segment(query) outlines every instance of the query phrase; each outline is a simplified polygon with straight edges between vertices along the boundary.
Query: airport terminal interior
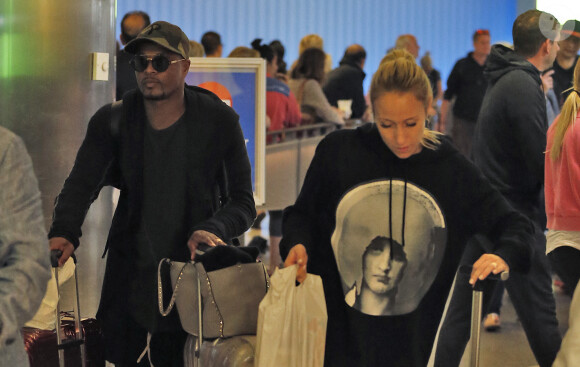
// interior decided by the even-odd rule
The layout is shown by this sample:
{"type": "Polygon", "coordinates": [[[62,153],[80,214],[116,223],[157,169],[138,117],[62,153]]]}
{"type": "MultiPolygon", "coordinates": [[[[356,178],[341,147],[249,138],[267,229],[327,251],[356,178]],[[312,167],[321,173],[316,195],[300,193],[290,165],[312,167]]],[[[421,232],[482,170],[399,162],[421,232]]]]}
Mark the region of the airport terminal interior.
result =
{"type": "MultiPolygon", "coordinates": [[[[253,38],[262,37],[266,43],[279,38],[287,46],[285,60],[289,65],[299,57],[298,46],[300,38],[308,33],[320,33],[325,40],[325,50],[336,68],[348,44],[361,43],[367,48],[364,89],[367,94],[372,77],[386,51],[393,48],[397,34],[414,33],[421,46],[421,55],[429,51],[436,67],[441,70],[443,88],[455,61],[465,56],[472,48],[472,32],[477,29],[490,29],[493,42],[511,41],[511,29],[514,18],[525,10],[536,7],[536,2],[528,0],[492,0],[475,4],[453,0],[409,1],[407,5],[395,0],[363,0],[354,8],[350,1],[252,0],[244,8],[239,0],[219,0],[215,6],[223,10],[224,14],[209,8],[211,2],[183,0],[154,1],[130,0],[61,0],[49,2],[34,0],[3,0],[0,6],[0,124],[22,137],[31,156],[41,192],[45,225],[50,226],[54,202],[74,162],[76,153],[85,135],[89,119],[99,108],[115,99],[115,69],[121,17],[128,11],[141,10],[149,12],[152,21],[166,20],[180,25],[191,40],[199,41],[203,32],[213,29],[222,33],[225,55],[237,46],[249,46],[253,38]],[[296,14],[296,19],[289,19],[288,14],[296,14]]],[[[264,105],[251,136],[260,142],[250,142],[255,194],[258,211],[281,210],[295,202],[318,143],[338,126],[332,122],[296,128],[266,135],[264,105]]],[[[79,285],[82,317],[94,317],[97,311],[105,268],[103,251],[118,198],[118,191],[105,186],[90,209],[83,225],[81,243],[77,251],[79,285]]],[[[482,330],[480,367],[538,367],[508,294],[504,292],[500,328],[492,332],[482,330]]],[[[556,302],[559,327],[563,336],[567,329],[571,296],[564,294],[555,275],[553,292],[556,302]]],[[[245,246],[258,236],[268,240],[270,215],[266,214],[262,222],[239,238],[245,246]]],[[[351,119],[341,129],[354,129],[362,124],[361,119],[351,119]]],[[[259,256],[265,264],[270,264],[270,251],[266,248],[259,256]]],[[[469,367],[469,347],[460,366],[469,367]]],[[[266,75],[260,59],[254,71],[266,75]]],[[[566,1],[562,7],[559,14],[566,14],[566,1]]],[[[257,76],[257,83],[266,83],[257,76]]]]}

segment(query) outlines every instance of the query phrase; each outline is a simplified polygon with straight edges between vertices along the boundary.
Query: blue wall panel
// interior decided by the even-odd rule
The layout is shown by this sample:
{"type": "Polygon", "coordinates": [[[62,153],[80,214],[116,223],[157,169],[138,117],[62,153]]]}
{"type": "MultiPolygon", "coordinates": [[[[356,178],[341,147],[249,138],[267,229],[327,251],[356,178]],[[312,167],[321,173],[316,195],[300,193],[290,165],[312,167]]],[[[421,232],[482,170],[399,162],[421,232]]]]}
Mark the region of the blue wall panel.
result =
{"type": "Polygon", "coordinates": [[[290,65],[297,57],[299,40],[306,34],[317,33],[324,38],[326,52],[331,54],[334,66],[338,64],[346,47],[353,43],[363,44],[367,51],[365,92],[369,86],[371,78],[386,50],[393,46],[398,34],[409,33],[415,34],[421,47],[420,54],[431,50],[434,66],[441,72],[444,83],[456,60],[466,55],[472,48],[471,36],[474,30],[480,28],[491,29],[492,42],[505,41],[511,42],[511,27],[516,15],[518,0],[459,1],[455,0],[356,0],[165,0],[117,0],[118,27],[123,14],[132,10],[142,10],[148,12],[152,20],[165,20],[179,25],[190,38],[199,41],[205,31],[214,30],[221,34],[225,55],[237,46],[244,45],[248,46],[254,38],[261,38],[267,42],[278,38],[286,47],[286,62],[290,65]]]}

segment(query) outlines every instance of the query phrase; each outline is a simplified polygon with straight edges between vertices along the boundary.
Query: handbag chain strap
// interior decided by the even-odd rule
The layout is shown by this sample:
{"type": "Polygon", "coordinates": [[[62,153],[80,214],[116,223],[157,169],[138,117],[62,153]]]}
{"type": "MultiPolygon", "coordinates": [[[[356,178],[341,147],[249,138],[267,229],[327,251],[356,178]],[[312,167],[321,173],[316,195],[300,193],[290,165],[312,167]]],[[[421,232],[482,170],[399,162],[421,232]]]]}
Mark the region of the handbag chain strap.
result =
{"type": "MultiPolygon", "coordinates": [[[[186,262],[181,268],[173,290],[172,296],[168,306],[165,310],[163,304],[163,293],[161,277],[161,266],[165,263],[171,264],[172,262],[169,258],[163,258],[158,265],[158,305],[160,314],[165,317],[171,312],[174,306],[179,287],[185,267],[191,263],[186,262]]],[[[224,324],[223,317],[215,300],[211,282],[207,273],[201,264],[200,264],[204,272],[209,292],[211,296],[211,302],[214,307],[219,318],[219,334],[222,339],[224,336],[224,324]]],[[[266,269],[262,262],[260,261],[264,272],[264,276],[266,280],[266,293],[268,290],[270,285],[266,269]]],[[[199,279],[199,270],[194,266],[198,275],[198,281],[199,279]]],[[[201,285],[199,282],[198,287],[201,285]]],[[[201,315],[201,309],[199,311],[201,315]]]]}
{"type": "Polygon", "coordinates": [[[162,316],[167,316],[172,310],[175,304],[175,301],[181,279],[182,279],[183,272],[185,268],[189,263],[186,262],[181,268],[173,290],[171,299],[167,308],[164,310],[163,303],[163,293],[161,277],[161,267],[163,263],[167,263],[171,264],[171,260],[167,258],[163,258],[160,262],[158,266],[158,301],[159,311],[162,316]]]}

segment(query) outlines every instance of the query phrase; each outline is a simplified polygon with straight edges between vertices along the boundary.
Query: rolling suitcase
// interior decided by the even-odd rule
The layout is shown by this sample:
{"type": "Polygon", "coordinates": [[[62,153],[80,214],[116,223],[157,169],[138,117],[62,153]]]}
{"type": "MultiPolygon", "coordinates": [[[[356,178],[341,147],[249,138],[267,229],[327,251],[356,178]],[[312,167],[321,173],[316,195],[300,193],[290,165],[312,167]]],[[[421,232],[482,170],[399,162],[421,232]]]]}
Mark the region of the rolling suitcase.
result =
{"type": "MultiPolygon", "coordinates": [[[[485,282],[504,281],[509,278],[509,272],[503,272],[497,275],[491,274],[485,280],[476,282],[473,287],[472,300],[471,325],[470,336],[470,344],[471,348],[470,363],[470,367],[479,367],[480,347],[481,326],[482,314],[483,291],[485,282]]],[[[471,273],[471,267],[463,266],[460,271],[469,274],[471,273]]]]}
{"type": "MultiPolygon", "coordinates": [[[[25,348],[29,357],[29,362],[31,367],[59,367],[59,355],[58,355],[56,330],[46,330],[30,327],[24,327],[22,330],[25,348]]],[[[85,339],[86,363],[86,367],[105,367],[104,352],[101,331],[96,319],[90,318],[81,321],[83,333],[85,339]]],[[[76,367],[81,366],[80,352],[80,348],[71,348],[64,351],[65,367],[76,367]]],[[[64,335],[68,338],[74,337],[75,333],[74,321],[70,320],[62,320],[62,327],[64,335]]]]}
{"type": "Polygon", "coordinates": [[[184,367],[214,366],[225,367],[254,367],[254,361],[256,342],[256,335],[244,335],[225,338],[218,338],[212,341],[204,341],[201,345],[198,355],[196,350],[197,342],[197,337],[190,334],[187,338],[184,348],[184,367]]]}
{"type": "MultiPolygon", "coordinates": [[[[31,367],[105,367],[104,352],[104,345],[101,332],[97,320],[90,318],[81,321],[76,268],[70,281],[74,281],[73,298],[73,312],[61,312],[60,291],[58,277],[58,260],[61,251],[51,251],[51,261],[54,271],[58,296],[58,301],[56,305],[56,327],[52,330],[45,330],[32,327],[23,327],[22,333],[26,350],[28,354],[31,367]]],[[[76,264],[76,259],[73,253],[73,259],[76,264]]]]}

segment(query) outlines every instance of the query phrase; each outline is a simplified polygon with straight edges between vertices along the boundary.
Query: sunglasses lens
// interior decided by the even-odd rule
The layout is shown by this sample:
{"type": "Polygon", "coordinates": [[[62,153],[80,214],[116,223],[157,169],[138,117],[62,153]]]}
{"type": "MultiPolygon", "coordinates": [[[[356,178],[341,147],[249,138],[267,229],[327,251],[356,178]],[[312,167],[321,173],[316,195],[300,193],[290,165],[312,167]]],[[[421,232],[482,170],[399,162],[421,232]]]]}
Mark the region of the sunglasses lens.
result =
{"type": "Polygon", "coordinates": [[[148,63],[147,57],[140,55],[135,55],[131,61],[130,62],[131,66],[133,67],[135,71],[140,72],[144,71],[147,67],[148,63]]]}
{"type": "Polygon", "coordinates": [[[170,61],[166,57],[158,55],[159,56],[155,56],[152,60],[152,65],[155,70],[159,72],[163,72],[167,70],[170,64],[170,61]]]}
{"type": "Polygon", "coordinates": [[[134,69],[134,70],[138,72],[142,72],[146,70],[149,62],[151,60],[152,65],[154,69],[158,72],[163,72],[167,70],[171,62],[166,57],[159,55],[156,56],[149,60],[145,55],[135,55],[131,61],[130,60],[130,64],[134,69]]]}

